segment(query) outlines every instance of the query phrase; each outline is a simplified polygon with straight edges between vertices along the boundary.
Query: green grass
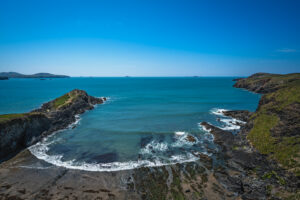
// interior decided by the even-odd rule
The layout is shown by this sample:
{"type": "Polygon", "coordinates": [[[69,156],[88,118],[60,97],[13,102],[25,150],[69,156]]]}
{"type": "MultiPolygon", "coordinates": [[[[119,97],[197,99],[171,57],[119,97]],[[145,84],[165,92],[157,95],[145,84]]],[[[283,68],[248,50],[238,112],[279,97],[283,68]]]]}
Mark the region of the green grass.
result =
{"type": "Polygon", "coordinates": [[[280,185],[284,185],[286,184],[285,180],[278,175],[275,171],[271,171],[267,173],[266,173],[261,177],[264,179],[269,179],[273,177],[278,181],[280,185]]]}
{"type": "Polygon", "coordinates": [[[278,137],[272,136],[271,132],[272,128],[279,124],[279,120],[278,114],[283,110],[287,109],[291,105],[295,103],[300,103],[300,80],[289,81],[293,78],[298,78],[300,74],[293,74],[288,77],[280,76],[273,77],[274,80],[281,81],[286,85],[280,89],[279,89],[272,93],[266,94],[261,98],[265,99],[264,103],[260,106],[258,111],[250,117],[254,120],[252,131],[251,129],[247,137],[254,147],[260,151],[260,153],[269,155],[269,157],[276,160],[284,167],[295,173],[298,177],[300,174],[300,135],[289,137],[284,136],[278,137]]]}
{"type": "Polygon", "coordinates": [[[274,152],[274,144],[276,140],[276,139],[272,137],[270,133],[270,129],[274,127],[277,123],[278,121],[278,117],[274,115],[272,115],[262,114],[255,118],[254,122],[254,126],[250,132],[247,137],[251,142],[261,153],[266,154],[273,152],[274,152]]]}
{"type": "Polygon", "coordinates": [[[254,121],[254,126],[250,132],[247,137],[254,147],[259,150],[263,154],[268,154],[272,158],[276,160],[283,166],[287,168],[295,168],[295,171],[297,174],[300,166],[299,163],[300,153],[299,155],[300,149],[300,136],[287,137],[277,138],[271,136],[270,129],[277,125],[279,118],[274,115],[261,114],[256,117],[254,121]]]}
{"type": "Polygon", "coordinates": [[[54,104],[53,104],[55,109],[57,109],[65,105],[70,102],[74,101],[78,96],[79,98],[79,94],[75,91],[74,90],[72,91],[71,92],[64,95],[54,100],[54,104]]]}
{"type": "Polygon", "coordinates": [[[10,114],[6,114],[0,115],[0,123],[3,122],[5,122],[15,119],[23,118],[28,116],[40,114],[41,113],[34,112],[30,112],[32,113],[24,113],[10,114]]]}
{"type": "Polygon", "coordinates": [[[69,94],[66,94],[58,98],[54,101],[54,106],[56,109],[65,104],[70,98],[69,94]]]}
{"type": "Polygon", "coordinates": [[[0,122],[4,122],[18,118],[21,118],[28,115],[27,113],[21,113],[19,114],[8,114],[0,115],[0,122]]]}
{"type": "Polygon", "coordinates": [[[266,94],[264,98],[271,102],[263,106],[266,109],[274,109],[278,111],[280,111],[287,107],[288,106],[293,103],[300,103],[300,79],[299,81],[295,81],[289,84],[288,85],[288,86],[278,90],[278,91],[268,94],[266,94]]]}
{"type": "Polygon", "coordinates": [[[295,82],[299,82],[300,80],[300,73],[296,73],[292,74],[283,75],[275,74],[267,74],[263,76],[259,77],[253,77],[242,80],[245,83],[249,85],[255,84],[260,85],[261,85],[262,81],[264,83],[264,87],[269,88],[277,89],[284,88],[289,86],[295,82]],[[264,81],[269,80],[266,82],[264,81]]]}

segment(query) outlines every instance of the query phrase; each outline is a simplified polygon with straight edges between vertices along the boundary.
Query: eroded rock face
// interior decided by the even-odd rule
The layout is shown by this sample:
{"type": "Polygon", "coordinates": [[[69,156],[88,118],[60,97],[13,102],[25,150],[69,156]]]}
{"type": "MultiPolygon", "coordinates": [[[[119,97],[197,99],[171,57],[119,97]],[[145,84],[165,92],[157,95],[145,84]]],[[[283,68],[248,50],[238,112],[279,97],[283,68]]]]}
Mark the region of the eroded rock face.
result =
{"type": "Polygon", "coordinates": [[[15,119],[5,123],[0,123],[0,160],[6,157],[10,157],[16,152],[21,150],[31,145],[37,141],[40,137],[42,133],[50,129],[51,124],[51,120],[43,114],[35,114],[27,116],[21,118],[15,119]]]}
{"type": "Polygon", "coordinates": [[[0,161],[7,159],[14,155],[21,150],[35,143],[47,135],[57,130],[63,129],[75,121],[75,115],[81,114],[87,110],[93,109],[94,105],[103,103],[105,101],[101,98],[97,98],[90,96],[84,91],[75,89],[61,97],[47,103],[43,104],[41,108],[35,110],[29,113],[26,113],[20,116],[4,121],[0,121],[0,161]],[[62,97],[69,97],[62,99],[66,101],[61,100],[62,97]],[[60,104],[56,103],[59,101],[60,104]]]}

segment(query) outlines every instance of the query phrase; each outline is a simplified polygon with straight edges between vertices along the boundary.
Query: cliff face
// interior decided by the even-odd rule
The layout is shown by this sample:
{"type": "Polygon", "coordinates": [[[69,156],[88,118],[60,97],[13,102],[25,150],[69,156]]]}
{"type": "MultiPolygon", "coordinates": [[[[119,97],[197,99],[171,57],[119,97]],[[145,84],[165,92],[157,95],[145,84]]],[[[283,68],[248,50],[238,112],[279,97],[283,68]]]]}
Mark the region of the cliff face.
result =
{"type": "Polygon", "coordinates": [[[25,148],[35,143],[45,136],[57,130],[63,129],[75,121],[75,115],[81,114],[87,110],[93,109],[94,105],[103,103],[104,99],[89,96],[85,91],[79,90],[76,89],[54,100],[42,105],[42,107],[29,113],[19,114],[0,115],[0,160],[6,160],[25,148]]]}
{"type": "Polygon", "coordinates": [[[259,105],[255,113],[250,118],[246,126],[242,131],[242,133],[246,134],[248,139],[251,143],[259,152],[276,161],[284,168],[298,176],[300,176],[300,74],[289,74],[285,75],[267,74],[260,74],[262,73],[253,75],[248,78],[237,80],[234,86],[237,87],[260,93],[264,93],[260,100],[259,105]]]}

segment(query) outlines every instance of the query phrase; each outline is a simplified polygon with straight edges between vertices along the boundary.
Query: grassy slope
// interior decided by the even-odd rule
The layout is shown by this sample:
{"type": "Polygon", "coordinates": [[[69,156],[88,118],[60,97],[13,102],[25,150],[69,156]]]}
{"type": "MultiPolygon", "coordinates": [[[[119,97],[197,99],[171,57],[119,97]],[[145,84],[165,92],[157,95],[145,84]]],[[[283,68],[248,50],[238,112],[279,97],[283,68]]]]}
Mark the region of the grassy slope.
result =
{"type": "Polygon", "coordinates": [[[74,90],[58,98],[53,101],[53,105],[55,109],[59,109],[59,108],[64,106],[76,100],[76,98],[81,94],[79,94],[74,90]]]}
{"type": "Polygon", "coordinates": [[[280,89],[273,92],[265,94],[262,98],[266,100],[261,104],[256,112],[252,117],[253,121],[253,127],[247,137],[254,147],[264,154],[267,154],[271,158],[277,161],[285,168],[293,172],[298,176],[300,176],[300,133],[294,136],[287,137],[289,136],[276,137],[272,135],[272,130],[280,122],[280,113],[289,106],[290,106],[296,103],[300,103],[300,79],[300,74],[293,74],[289,75],[270,75],[257,78],[251,78],[246,81],[257,81],[257,79],[271,78],[268,84],[280,89]]]}

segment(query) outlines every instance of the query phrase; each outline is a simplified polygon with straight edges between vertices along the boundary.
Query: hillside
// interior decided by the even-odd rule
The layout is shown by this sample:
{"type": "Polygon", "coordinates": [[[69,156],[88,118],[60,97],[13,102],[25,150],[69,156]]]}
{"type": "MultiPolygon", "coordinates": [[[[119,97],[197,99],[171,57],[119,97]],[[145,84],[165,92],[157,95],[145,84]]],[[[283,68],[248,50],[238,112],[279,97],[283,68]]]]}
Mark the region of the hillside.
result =
{"type": "Polygon", "coordinates": [[[299,73],[283,75],[274,74],[258,73],[246,78],[237,80],[234,86],[240,88],[244,88],[251,91],[264,94],[261,98],[259,105],[255,113],[251,117],[246,127],[243,132],[247,133],[247,138],[256,149],[261,153],[266,155],[271,159],[276,160],[281,166],[299,177],[300,175],[300,75],[299,73]]]}

